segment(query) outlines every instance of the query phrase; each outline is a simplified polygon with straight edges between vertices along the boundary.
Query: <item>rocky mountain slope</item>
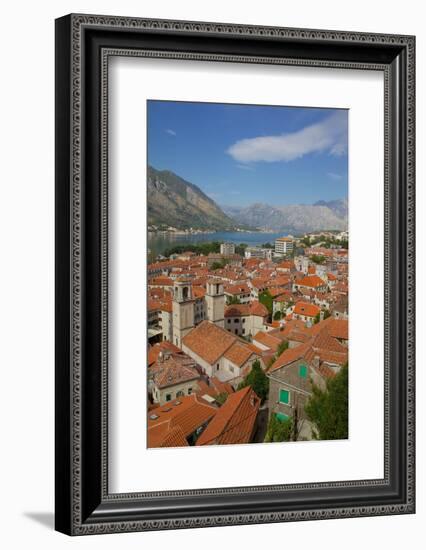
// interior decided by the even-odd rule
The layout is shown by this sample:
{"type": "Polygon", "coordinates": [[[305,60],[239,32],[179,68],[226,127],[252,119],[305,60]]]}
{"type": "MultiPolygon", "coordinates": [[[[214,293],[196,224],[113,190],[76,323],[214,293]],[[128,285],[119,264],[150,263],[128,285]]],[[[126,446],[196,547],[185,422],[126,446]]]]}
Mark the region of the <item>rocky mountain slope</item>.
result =
{"type": "Polygon", "coordinates": [[[179,229],[186,229],[190,228],[199,229],[230,230],[238,227],[238,223],[226,215],[216,203],[210,198],[197,186],[181,178],[171,171],[158,171],[149,165],[147,179],[148,203],[148,226],[172,226],[179,229]]]}

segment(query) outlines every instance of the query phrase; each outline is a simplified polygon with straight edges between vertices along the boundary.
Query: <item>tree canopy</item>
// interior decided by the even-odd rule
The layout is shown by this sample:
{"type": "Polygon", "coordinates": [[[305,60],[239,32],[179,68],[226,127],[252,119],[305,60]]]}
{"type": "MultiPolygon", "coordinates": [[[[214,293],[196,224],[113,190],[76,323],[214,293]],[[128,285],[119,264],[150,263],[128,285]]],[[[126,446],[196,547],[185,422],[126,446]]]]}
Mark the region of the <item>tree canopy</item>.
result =
{"type": "Polygon", "coordinates": [[[314,393],[305,406],[305,410],[308,417],[314,425],[314,438],[321,440],[348,439],[348,365],[346,364],[335,377],[328,380],[324,391],[314,384],[312,391],[314,393]]]}
{"type": "Polygon", "coordinates": [[[319,264],[324,264],[326,260],[325,256],[321,255],[313,255],[309,257],[314,263],[319,264]]]}
{"type": "Polygon", "coordinates": [[[269,291],[270,290],[266,290],[260,293],[259,294],[259,302],[263,304],[268,310],[269,314],[272,315],[273,307],[273,300],[272,296],[269,291]]]}
{"type": "Polygon", "coordinates": [[[258,396],[261,400],[263,402],[268,395],[269,389],[269,380],[262,368],[259,360],[254,360],[251,371],[249,373],[239,385],[238,390],[248,386],[250,386],[258,396]]]}
{"type": "Polygon", "coordinates": [[[293,426],[293,422],[291,417],[286,420],[279,420],[275,414],[272,414],[269,421],[265,438],[264,442],[277,442],[290,441],[292,436],[293,426]]]}

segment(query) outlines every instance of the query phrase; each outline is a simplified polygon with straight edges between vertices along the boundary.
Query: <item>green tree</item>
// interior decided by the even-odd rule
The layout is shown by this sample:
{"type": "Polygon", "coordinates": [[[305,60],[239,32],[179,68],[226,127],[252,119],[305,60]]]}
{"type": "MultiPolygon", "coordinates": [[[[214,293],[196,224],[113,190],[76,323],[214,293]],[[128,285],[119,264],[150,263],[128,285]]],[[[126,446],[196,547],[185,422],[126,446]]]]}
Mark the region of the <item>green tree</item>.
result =
{"type": "Polygon", "coordinates": [[[211,270],[215,270],[224,268],[229,262],[227,259],[221,259],[223,260],[213,262],[210,268],[211,270]]]}
{"type": "Polygon", "coordinates": [[[267,308],[270,315],[272,315],[273,307],[273,300],[272,296],[269,291],[270,290],[265,290],[259,294],[259,302],[263,304],[267,308]]]}
{"type": "Polygon", "coordinates": [[[321,440],[347,439],[348,435],[348,365],[346,364],[335,377],[328,380],[324,391],[314,384],[312,390],[313,395],[305,405],[305,410],[308,417],[314,425],[314,438],[321,440]]]}
{"type": "Polygon", "coordinates": [[[254,360],[251,371],[249,373],[239,385],[238,390],[248,386],[250,386],[258,396],[261,400],[263,402],[268,395],[269,391],[269,380],[262,368],[259,360],[254,360]]]}
{"type": "Polygon", "coordinates": [[[318,312],[315,317],[314,320],[314,324],[315,324],[319,323],[320,319],[320,312],[318,312]]]}
{"type": "Polygon", "coordinates": [[[281,320],[283,316],[283,312],[282,312],[279,310],[278,310],[274,313],[273,318],[273,320],[278,321],[276,320],[281,320]]]}
{"type": "Polygon", "coordinates": [[[176,245],[168,249],[164,252],[164,256],[168,257],[173,254],[180,254],[184,252],[190,251],[195,253],[199,255],[207,255],[210,253],[219,253],[221,241],[214,241],[212,242],[208,242],[197,244],[186,244],[176,245]]]}
{"type": "Polygon", "coordinates": [[[235,247],[235,253],[240,255],[243,256],[244,256],[245,251],[248,245],[244,243],[241,243],[235,247]]]}
{"type": "Polygon", "coordinates": [[[273,357],[271,358],[268,364],[268,369],[272,366],[274,362],[278,359],[283,352],[288,349],[289,345],[288,341],[283,341],[278,345],[277,350],[273,357]]]}
{"type": "Polygon", "coordinates": [[[288,349],[289,345],[288,341],[282,341],[278,346],[276,353],[276,358],[278,358],[284,351],[288,349]]]}
{"type": "Polygon", "coordinates": [[[220,393],[215,397],[216,402],[217,402],[221,405],[223,405],[226,401],[228,397],[228,393],[224,392],[220,393]]]}
{"type": "Polygon", "coordinates": [[[321,255],[314,255],[310,256],[310,258],[314,263],[319,264],[324,264],[324,263],[326,260],[325,256],[321,255]]]}
{"type": "Polygon", "coordinates": [[[275,414],[272,414],[269,421],[265,438],[264,442],[278,442],[289,441],[292,439],[293,423],[292,418],[288,418],[287,420],[279,420],[275,414]]]}
{"type": "Polygon", "coordinates": [[[324,320],[331,316],[331,314],[329,310],[325,310],[324,312],[324,316],[323,318],[324,320]]]}
{"type": "Polygon", "coordinates": [[[233,296],[230,298],[228,298],[228,305],[241,304],[241,302],[238,296],[233,296]]]}

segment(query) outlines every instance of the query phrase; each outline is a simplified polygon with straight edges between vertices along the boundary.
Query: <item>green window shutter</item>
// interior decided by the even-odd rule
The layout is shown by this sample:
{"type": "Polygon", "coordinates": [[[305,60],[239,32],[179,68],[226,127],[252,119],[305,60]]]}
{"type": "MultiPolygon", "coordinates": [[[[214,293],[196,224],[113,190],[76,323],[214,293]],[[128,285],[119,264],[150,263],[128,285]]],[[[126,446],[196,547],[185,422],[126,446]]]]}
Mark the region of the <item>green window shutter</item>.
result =
{"type": "Polygon", "coordinates": [[[288,420],[289,418],[289,416],[283,413],[276,413],[276,417],[280,422],[284,422],[288,420]]]}
{"type": "Polygon", "coordinates": [[[302,365],[299,366],[299,376],[302,378],[306,378],[307,376],[308,369],[307,366],[302,364],[302,365]]]}
{"type": "Polygon", "coordinates": [[[279,402],[281,403],[288,404],[289,402],[289,391],[282,389],[280,389],[279,396],[279,402]]]}

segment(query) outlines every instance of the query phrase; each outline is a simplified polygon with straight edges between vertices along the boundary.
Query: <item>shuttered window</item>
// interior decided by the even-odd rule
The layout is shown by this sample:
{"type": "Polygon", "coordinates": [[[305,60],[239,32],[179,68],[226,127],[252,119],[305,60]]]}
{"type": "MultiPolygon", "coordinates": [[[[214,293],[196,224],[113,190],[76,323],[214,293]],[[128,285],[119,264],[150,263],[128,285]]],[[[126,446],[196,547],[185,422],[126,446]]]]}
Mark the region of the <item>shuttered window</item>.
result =
{"type": "Polygon", "coordinates": [[[288,391],[284,389],[280,389],[279,396],[279,402],[284,404],[288,404],[289,402],[289,395],[290,397],[289,391],[288,391]]]}
{"type": "Polygon", "coordinates": [[[303,364],[299,366],[299,376],[302,378],[306,378],[307,376],[307,372],[308,370],[306,365],[303,364]]]}
{"type": "Polygon", "coordinates": [[[289,416],[283,413],[276,413],[276,417],[280,422],[284,422],[288,420],[289,418],[289,416]]]}

